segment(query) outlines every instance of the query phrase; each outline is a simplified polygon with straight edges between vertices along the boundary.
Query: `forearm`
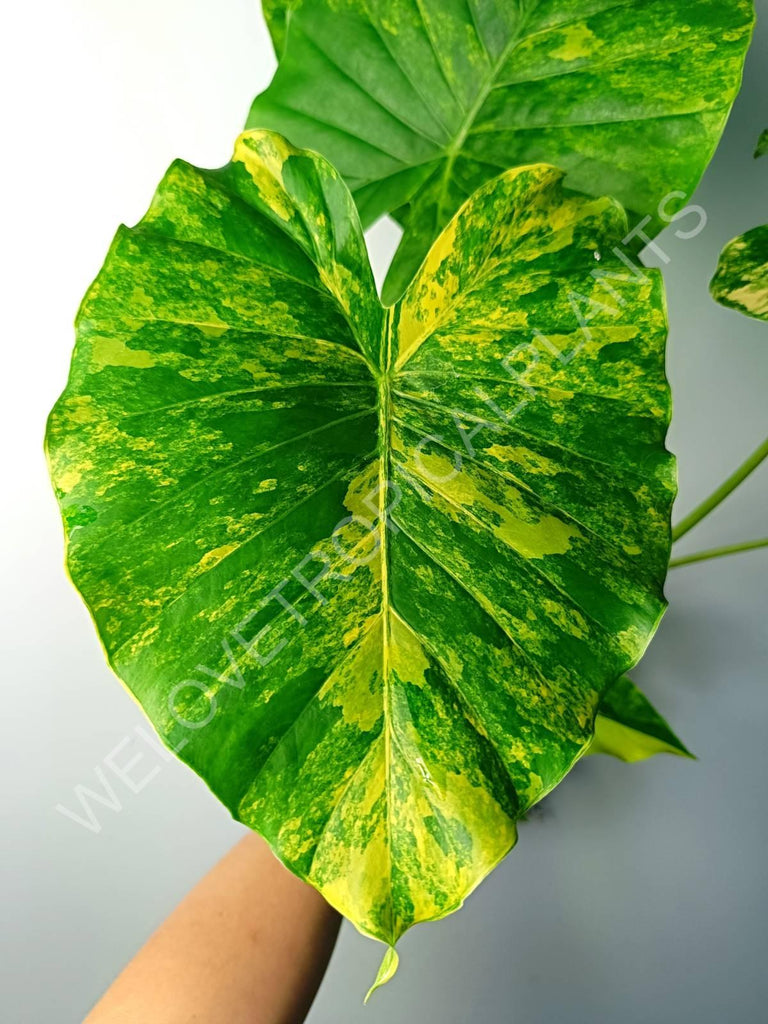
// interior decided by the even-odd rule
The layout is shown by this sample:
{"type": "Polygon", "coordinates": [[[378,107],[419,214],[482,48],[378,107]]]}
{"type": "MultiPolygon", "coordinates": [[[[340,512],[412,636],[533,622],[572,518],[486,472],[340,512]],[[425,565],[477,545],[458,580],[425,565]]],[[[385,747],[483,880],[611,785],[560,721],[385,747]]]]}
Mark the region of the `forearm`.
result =
{"type": "Polygon", "coordinates": [[[245,838],[196,886],[145,945],[87,1017],[86,1024],[301,1024],[321,981],[337,935],[340,918],[313,889],[289,873],[273,856],[266,843],[254,834],[245,838]]]}

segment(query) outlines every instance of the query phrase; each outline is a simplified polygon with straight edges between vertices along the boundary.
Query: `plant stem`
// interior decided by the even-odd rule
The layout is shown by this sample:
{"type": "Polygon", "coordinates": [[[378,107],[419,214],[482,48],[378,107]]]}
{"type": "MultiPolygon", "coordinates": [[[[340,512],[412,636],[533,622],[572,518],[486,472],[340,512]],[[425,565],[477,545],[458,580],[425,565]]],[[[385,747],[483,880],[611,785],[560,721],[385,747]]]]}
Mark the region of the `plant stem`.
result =
{"type": "Polygon", "coordinates": [[[768,455],[768,437],[707,499],[706,499],[676,525],[672,531],[672,538],[673,542],[680,538],[696,525],[726,498],[768,455]]]}
{"type": "Polygon", "coordinates": [[[749,541],[738,544],[720,547],[699,552],[671,560],[669,564],[669,568],[678,567],[694,563],[754,549],[768,546],[768,538],[764,538],[757,540],[749,541]]]}

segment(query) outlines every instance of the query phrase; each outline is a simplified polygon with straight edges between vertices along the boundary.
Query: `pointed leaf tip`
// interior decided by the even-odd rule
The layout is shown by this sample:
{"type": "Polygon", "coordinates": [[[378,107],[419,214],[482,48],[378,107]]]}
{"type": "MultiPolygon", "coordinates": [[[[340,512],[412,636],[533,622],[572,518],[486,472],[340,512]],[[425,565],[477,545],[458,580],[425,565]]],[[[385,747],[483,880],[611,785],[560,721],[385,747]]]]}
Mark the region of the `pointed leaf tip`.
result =
{"type": "Polygon", "coordinates": [[[364,1000],[364,1004],[367,1004],[372,994],[380,987],[390,981],[397,971],[399,963],[399,956],[394,947],[395,946],[389,946],[386,951],[383,958],[375,979],[367,993],[364,1000]]]}
{"type": "Polygon", "coordinates": [[[669,753],[693,759],[694,755],[689,751],[648,699],[627,676],[622,676],[612,683],[604,693],[595,722],[595,732],[593,740],[588,750],[588,754],[607,754],[629,763],[645,760],[659,753],[669,753]]]}

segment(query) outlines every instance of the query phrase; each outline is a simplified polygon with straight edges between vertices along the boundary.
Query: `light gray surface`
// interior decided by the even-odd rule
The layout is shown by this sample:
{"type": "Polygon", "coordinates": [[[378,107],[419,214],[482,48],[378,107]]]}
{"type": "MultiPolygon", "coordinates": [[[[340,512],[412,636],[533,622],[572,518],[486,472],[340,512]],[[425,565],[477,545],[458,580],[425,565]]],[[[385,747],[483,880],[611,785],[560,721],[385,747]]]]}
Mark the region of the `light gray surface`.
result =
{"type": "MultiPolygon", "coordinates": [[[[166,763],[133,732],[144,719],[109,672],[87,615],[61,570],[61,534],[40,451],[44,417],[65,380],[76,301],[96,271],[117,222],[138,219],[165,167],[177,154],[207,166],[224,162],[253,92],[268,80],[274,62],[254,0],[137,0],[48,0],[15,12],[0,66],[13,159],[3,167],[4,319],[2,426],[4,461],[2,630],[4,634],[1,777],[3,781],[1,1019],[8,1024],[76,1023],[121,966],[196,879],[234,842],[242,830],[181,764],[166,763]],[[137,796],[113,779],[121,810],[96,807],[102,830],[96,835],[54,810],[58,802],[76,811],[75,785],[98,784],[95,770],[121,742],[116,764],[144,751],[134,776],[161,769],[137,796]]],[[[667,587],[672,607],[636,677],[701,759],[695,763],[669,757],[631,767],[600,757],[580,765],[522,830],[518,848],[451,919],[416,929],[402,940],[400,974],[363,1009],[360,1001],[380,959],[380,948],[345,927],[309,1024],[426,1020],[450,1024],[647,1024],[751,1024],[765,1020],[768,1001],[765,783],[768,776],[768,708],[766,618],[768,551],[674,571],[667,587]]],[[[735,234],[768,219],[768,162],[750,159],[757,135],[768,123],[768,4],[757,0],[762,14],[744,87],[720,150],[695,199],[708,210],[708,228],[694,241],[665,236],[671,329],[669,365],[676,403],[670,445],[680,457],[680,514],[691,508],[765,436],[768,425],[768,327],[712,304],[706,290],[721,245],[735,234]]],[[[683,551],[765,535],[768,468],[762,467],[747,485],[681,545],[683,551]]],[[[378,270],[384,268],[395,232],[383,224],[371,236],[378,270]]]]}

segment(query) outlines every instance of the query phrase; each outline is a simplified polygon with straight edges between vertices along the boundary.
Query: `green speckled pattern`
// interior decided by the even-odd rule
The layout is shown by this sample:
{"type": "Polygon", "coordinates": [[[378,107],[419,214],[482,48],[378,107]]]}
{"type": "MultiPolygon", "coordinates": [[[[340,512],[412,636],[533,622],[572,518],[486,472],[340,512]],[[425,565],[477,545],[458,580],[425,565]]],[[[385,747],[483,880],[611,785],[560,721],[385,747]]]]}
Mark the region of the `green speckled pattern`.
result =
{"type": "MultiPolygon", "coordinates": [[[[281,860],[368,934],[392,946],[410,925],[448,915],[513,846],[518,816],[555,786],[592,741],[595,712],[606,687],[639,659],[662,613],[676,467],[664,444],[671,403],[663,366],[667,323],[659,273],[628,268],[614,250],[628,228],[616,201],[568,195],[554,168],[538,164],[506,172],[481,188],[445,228],[401,302],[386,311],[376,294],[354,201],[339,174],[323,159],[260,130],[239,138],[232,163],[217,172],[172,164],[141,223],[118,231],[103,267],[81,305],[69,383],[50,416],[46,448],[66,530],[68,570],[91,610],[110,663],[137,698],[166,743],[197,771],[237,818],[263,834],[281,860]]],[[[393,974],[397,954],[389,950],[378,981],[393,974]]]]}
{"type": "Polygon", "coordinates": [[[710,291],[714,299],[723,305],[757,319],[768,320],[768,225],[762,225],[752,229],[728,243],[721,252],[715,274],[710,284],[710,291]]]}
{"type": "Polygon", "coordinates": [[[670,216],[693,191],[717,144],[740,81],[755,14],[750,0],[451,0],[266,0],[265,11],[281,61],[270,87],[254,101],[247,126],[278,130],[297,144],[323,153],[343,173],[354,194],[365,226],[390,212],[404,225],[405,233],[383,289],[387,303],[400,296],[440,230],[464,200],[485,181],[509,167],[545,160],[568,172],[568,186],[591,195],[612,194],[624,204],[633,226],[647,215],[644,231],[651,237],[665,224],[658,212],[670,216]]]}

